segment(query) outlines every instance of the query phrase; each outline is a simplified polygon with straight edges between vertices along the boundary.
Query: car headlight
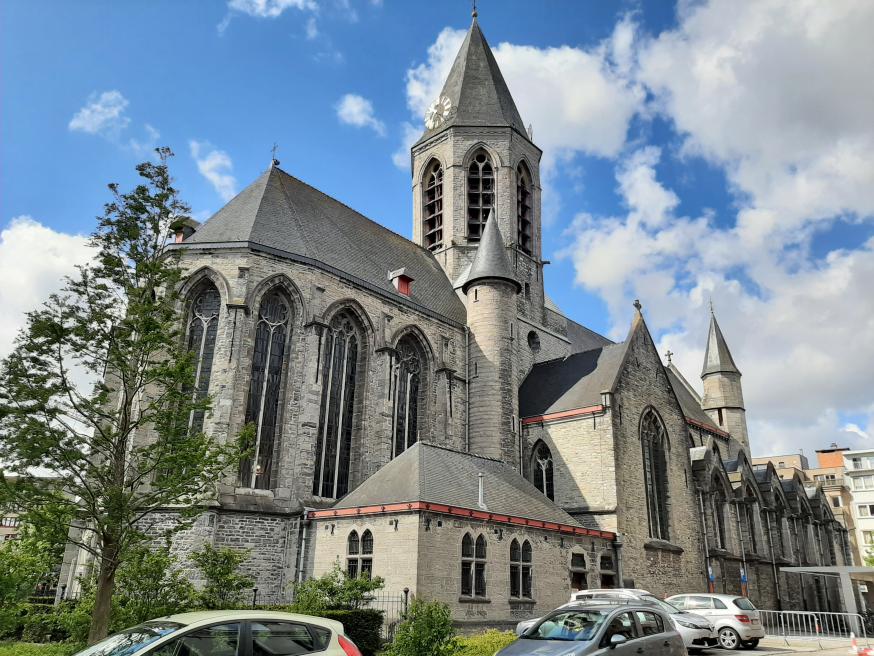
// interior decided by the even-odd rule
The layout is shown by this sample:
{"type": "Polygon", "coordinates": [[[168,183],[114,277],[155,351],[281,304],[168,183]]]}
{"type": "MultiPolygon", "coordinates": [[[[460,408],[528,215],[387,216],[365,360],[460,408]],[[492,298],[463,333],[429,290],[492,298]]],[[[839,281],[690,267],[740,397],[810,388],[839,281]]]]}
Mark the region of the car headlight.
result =
{"type": "Polygon", "coordinates": [[[694,624],[693,623],[678,619],[674,620],[677,624],[686,628],[693,629],[698,629],[699,627],[694,624]]]}

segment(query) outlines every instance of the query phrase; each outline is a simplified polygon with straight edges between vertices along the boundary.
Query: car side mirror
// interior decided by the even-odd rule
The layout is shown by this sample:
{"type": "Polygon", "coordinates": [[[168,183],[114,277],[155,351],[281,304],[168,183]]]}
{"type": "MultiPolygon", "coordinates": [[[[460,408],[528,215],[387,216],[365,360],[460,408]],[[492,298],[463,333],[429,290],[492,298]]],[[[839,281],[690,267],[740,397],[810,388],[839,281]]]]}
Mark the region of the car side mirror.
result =
{"type": "Polygon", "coordinates": [[[612,649],[626,642],[627,642],[627,638],[621,634],[615,634],[610,637],[609,644],[610,648],[612,649]]]}

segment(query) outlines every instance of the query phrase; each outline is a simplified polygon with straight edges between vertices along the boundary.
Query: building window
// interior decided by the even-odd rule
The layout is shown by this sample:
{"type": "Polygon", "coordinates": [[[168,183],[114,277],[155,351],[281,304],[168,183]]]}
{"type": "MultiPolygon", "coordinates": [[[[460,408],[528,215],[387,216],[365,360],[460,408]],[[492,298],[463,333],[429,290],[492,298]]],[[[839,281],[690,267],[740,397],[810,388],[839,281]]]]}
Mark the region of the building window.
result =
{"type": "Polygon", "coordinates": [[[670,538],[668,511],[669,505],[666,456],[667,438],[663,424],[653,409],[648,408],[641,419],[640,430],[644,478],[650,537],[665,540],[670,538]]]}
{"type": "Polygon", "coordinates": [[[423,181],[423,231],[425,247],[432,251],[436,251],[442,247],[443,239],[443,170],[441,164],[435,160],[427,167],[423,181]]]}
{"type": "Polygon", "coordinates": [[[283,366],[290,327],[290,307],[284,296],[277,290],[266,295],[261,302],[257,317],[250,384],[245,419],[246,424],[252,423],[256,427],[252,456],[244,460],[241,466],[241,482],[244,487],[267,489],[271,487],[274,446],[276,439],[283,366]]]}
{"type": "Polygon", "coordinates": [[[864,545],[874,545],[874,531],[862,531],[863,541],[864,545]]]}
{"type": "Polygon", "coordinates": [[[352,315],[346,311],[334,317],[325,333],[322,378],[322,395],[313,489],[313,495],[331,498],[340,498],[348,492],[349,474],[359,350],[358,332],[352,315]]]}
{"type": "Polygon", "coordinates": [[[832,496],[831,499],[832,506],[835,508],[840,508],[843,506],[841,497],[836,496],[832,496]]]}
{"type": "Polygon", "coordinates": [[[525,164],[521,162],[517,169],[517,244],[522,251],[530,255],[532,251],[532,190],[531,177],[525,164]]]}
{"type": "Polygon", "coordinates": [[[748,498],[743,506],[744,522],[744,526],[746,534],[746,543],[750,553],[757,553],[758,549],[757,540],[755,519],[756,511],[756,504],[750,502],[748,498]]]}
{"type": "MultiPolygon", "coordinates": [[[[206,281],[201,284],[192,301],[187,328],[187,348],[193,355],[196,368],[193,389],[193,395],[197,401],[202,401],[208,393],[215,348],[220,306],[220,295],[217,289],[211,282],[206,281]]],[[[191,435],[199,433],[203,430],[205,410],[196,408],[189,413],[187,433],[191,435]]]]}
{"type": "MultiPolygon", "coordinates": [[[[711,498],[711,509],[713,537],[716,548],[723,549],[727,549],[726,534],[726,520],[725,516],[726,506],[726,498],[724,493],[720,487],[715,487],[715,491],[711,498]]],[[[719,486],[718,482],[714,480],[714,486],[719,486]]]]}
{"type": "Polygon", "coordinates": [[[7,528],[16,528],[20,525],[20,521],[18,517],[10,516],[5,516],[0,521],[0,526],[7,528]]]}
{"type": "Polygon", "coordinates": [[[853,485],[853,490],[874,490],[874,475],[865,475],[861,476],[852,477],[853,485]]]}
{"type": "Polygon", "coordinates": [[[371,579],[372,573],[373,537],[370,530],[365,530],[359,539],[357,531],[353,530],[349,535],[347,542],[347,578],[354,579],[359,577],[371,579]]]}
{"type": "Polygon", "coordinates": [[[554,501],[554,464],[550,449],[544,442],[540,441],[535,445],[532,458],[531,469],[532,481],[537,488],[550,499],[554,501]]]}
{"type": "Polygon", "coordinates": [[[414,338],[406,335],[398,344],[394,361],[392,385],[393,395],[393,436],[392,457],[399,455],[418,440],[419,413],[424,407],[422,378],[424,358],[414,338]]]}
{"type": "Polygon", "coordinates": [[[483,229],[491,211],[494,207],[494,197],[495,183],[494,170],[490,159],[485,150],[480,149],[474,155],[468,168],[467,183],[467,198],[468,212],[467,229],[468,239],[472,241],[478,241],[482,235],[483,229]]]}
{"type": "Polygon", "coordinates": [[[461,595],[471,597],[486,597],[486,565],[487,547],[484,535],[479,535],[474,542],[470,534],[466,533],[462,540],[461,585],[461,595]]]}
{"type": "Polygon", "coordinates": [[[517,539],[513,539],[510,546],[510,596],[514,598],[521,598],[532,599],[532,576],[531,572],[532,564],[532,551],[530,542],[526,540],[520,545],[517,539]]]}
{"type": "Polygon", "coordinates": [[[863,518],[874,517],[874,504],[860,504],[857,506],[858,512],[858,517],[863,518]]]}
{"type": "Polygon", "coordinates": [[[532,330],[528,332],[527,338],[527,342],[529,347],[532,352],[536,352],[540,351],[541,347],[541,342],[539,336],[537,332],[532,330]]]}

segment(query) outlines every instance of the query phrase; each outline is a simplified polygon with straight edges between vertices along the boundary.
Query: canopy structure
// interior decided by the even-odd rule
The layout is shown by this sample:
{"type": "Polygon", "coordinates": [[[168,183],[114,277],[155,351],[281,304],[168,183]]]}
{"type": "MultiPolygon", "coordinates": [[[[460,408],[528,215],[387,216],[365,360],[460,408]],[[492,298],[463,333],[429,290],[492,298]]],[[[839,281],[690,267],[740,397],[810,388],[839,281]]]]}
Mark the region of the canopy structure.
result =
{"type": "Polygon", "coordinates": [[[807,567],[796,566],[794,567],[781,567],[781,572],[790,572],[802,574],[809,574],[838,577],[840,581],[842,594],[846,608],[847,613],[855,614],[859,612],[852,584],[852,580],[869,583],[874,583],[874,567],[854,566],[829,566],[807,567]]]}

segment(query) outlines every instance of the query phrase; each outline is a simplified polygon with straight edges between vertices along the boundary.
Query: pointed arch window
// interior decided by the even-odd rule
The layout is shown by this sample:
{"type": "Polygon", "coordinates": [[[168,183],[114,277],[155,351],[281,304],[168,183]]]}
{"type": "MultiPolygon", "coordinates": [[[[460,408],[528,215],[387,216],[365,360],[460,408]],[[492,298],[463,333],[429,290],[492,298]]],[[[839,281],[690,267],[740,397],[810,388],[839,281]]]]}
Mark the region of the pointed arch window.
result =
{"type": "Polygon", "coordinates": [[[426,169],[423,181],[423,228],[424,244],[426,248],[432,251],[439,250],[443,244],[443,169],[439,161],[433,160],[426,169]]]}
{"type": "Polygon", "coordinates": [[[532,481],[539,490],[551,500],[555,500],[554,487],[554,461],[550,450],[544,442],[540,441],[535,446],[532,457],[531,466],[532,481]]]}
{"type": "Polygon", "coordinates": [[[241,482],[243,486],[269,490],[272,484],[274,447],[278,431],[278,416],[282,378],[291,321],[291,308],[286,298],[278,289],[264,296],[259,307],[256,324],[252,366],[245,421],[255,425],[255,433],[252,456],[241,463],[241,482]]]}
{"type": "Polygon", "coordinates": [[[711,497],[711,504],[712,526],[714,545],[717,549],[727,549],[726,532],[726,498],[719,482],[715,481],[713,483],[715,490],[711,497]]]}
{"type": "Polygon", "coordinates": [[[640,424],[640,432],[645,489],[650,537],[665,540],[670,540],[669,521],[669,503],[667,473],[667,458],[666,454],[667,442],[666,432],[661,420],[650,407],[645,411],[640,424]]]}
{"type": "Polygon", "coordinates": [[[393,437],[392,458],[399,455],[418,440],[418,432],[420,412],[424,405],[422,378],[424,371],[424,358],[416,341],[411,336],[406,336],[398,342],[393,368],[392,381],[393,405],[393,437]]]}
{"type": "Polygon", "coordinates": [[[530,255],[532,251],[532,185],[530,173],[524,163],[520,163],[517,170],[517,244],[522,251],[530,255]]]}
{"type": "Polygon", "coordinates": [[[521,544],[514,538],[510,546],[510,597],[532,599],[532,578],[531,574],[532,564],[532,551],[530,542],[526,540],[521,544]]]}
{"type": "Polygon", "coordinates": [[[495,179],[494,169],[490,158],[484,149],[479,149],[473,156],[468,167],[467,178],[467,203],[468,207],[467,226],[468,239],[472,241],[478,241],[482,235],[483,229],[490,212],[494,207],[495,179]]]}
{"type": "MultiPolygon", "coordinates": [[[[192,300],[187,328],[187,348],[192,353],[196,364],[193,393],[197,401],[203,400],[208,394],[215,349],[220,307],[220,294],[213,283],[206,281],[200,285],[192,300]]],[[[187,432],[192,435],[202,432],[204,423],[205,409],[195,409],[189,414],[187,432]]]]}
{"type": "Polygon", "coordinates": [[[353,530],[349,535],[347,541],[347,574],[348,578],[353,579],[360,577],[371,579],[372,573],[373,543],[373,536],[369,529],[363,532],[359,539],[357,531],[353,530]]]}
{"type": "Polygon", "coordinates": [[[334,317],[327,329],[323,346],[324,354],[322,395],[316,454],[313,495],[337,499],[348,492],[355,398],[358,375],[359,339],[356,321],[349,312],[343,312],[334,317]]]}
{"type": "Polygon", "coordinates": [[[469,597],[486,597],[486,568],[487,546],[485,538],[481,533],[475,541],[469,533],[465,533],[462,542],[461,575],[461,595],[469,597]]]}

